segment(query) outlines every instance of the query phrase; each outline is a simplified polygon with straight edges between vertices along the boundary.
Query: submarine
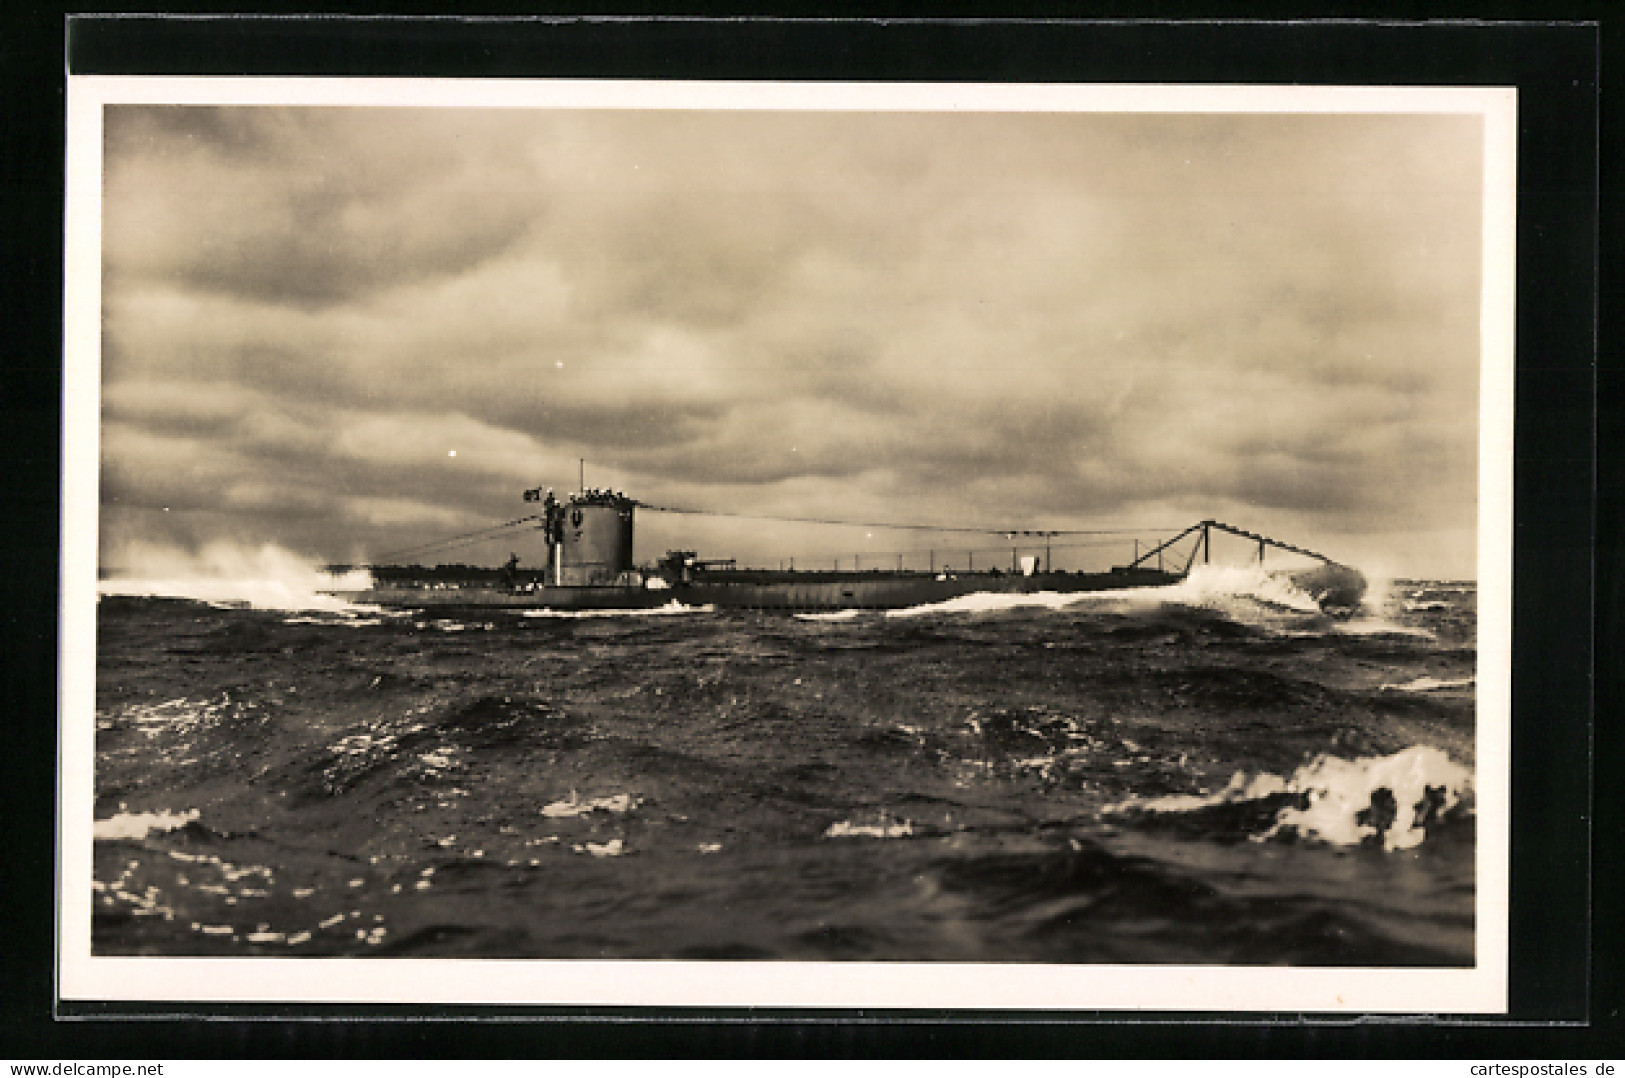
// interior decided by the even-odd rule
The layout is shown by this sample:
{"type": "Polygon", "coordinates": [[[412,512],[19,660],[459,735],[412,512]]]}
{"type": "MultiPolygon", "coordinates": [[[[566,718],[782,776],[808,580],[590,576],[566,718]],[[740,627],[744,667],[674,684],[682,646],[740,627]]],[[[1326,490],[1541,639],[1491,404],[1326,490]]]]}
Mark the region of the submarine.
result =
{"type": "MultiPolygon", "coordinates": [[[[391,608],[505,608],[574,611],[650,609],[674,604],[745,610],[807,612],[901,608],[940,602],[975,593],[1016,594],[1093,592],[1172,585],[1187,578],[1199,554],[1205,563],[1211,558],[1211,532],[1218,530],[1256,542],[1261,563],[1267,547],[1307,556],[1318,564],[1281,573],[1329,613],[1352,612],[1365,593],[1366,580],[1358,570],[1307,550],[1213,520],[1200,521],[1126,563],[1101,572],[1058,571],[1036,556],[1014,559],[1011,569],[854,569],[739,568],[732,559],[703,559],[694,550],[671,550],[651,565],[637,566],[633,558],[636,511],[701,512],[650,505],[614,490],[583,488],[561,500],[539,488],[525,491],[525,500],[542,503],[541,512],[475,534],[484,535],[513,527],[534,527],[545,541],[546,559],[541,567],[521,569],[516,555],[502,568],[403,565],[327,566],[335,574],[359,568],[368,570],[372,583],[365,589],[333,589],[327,593],[348,601],[391,608]],[[1182,568],[1163,568],[1163,555],[1192,535],[1197,537],[1182,568]]],[[[1067,532],[1021,532],[1048,537],[1067,532]]]]}

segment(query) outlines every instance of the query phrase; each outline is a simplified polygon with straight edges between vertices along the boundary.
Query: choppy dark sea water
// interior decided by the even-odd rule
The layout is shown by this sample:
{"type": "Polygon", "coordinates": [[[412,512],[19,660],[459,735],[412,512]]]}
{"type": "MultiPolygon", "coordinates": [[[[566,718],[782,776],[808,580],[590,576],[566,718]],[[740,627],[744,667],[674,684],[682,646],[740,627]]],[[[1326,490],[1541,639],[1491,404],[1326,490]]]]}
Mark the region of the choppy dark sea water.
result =
{"type": "Polygon", "coordinates": [[[1084,596],[977,596],[932,608],[805,617],[676,609],[597,616],[263,609],[174,598],[106,595],[99,601],[93,952],[104,955],[521,957],[1452,966],[1473,964],[1475,591],[1471,584],[1396,581],[1351,619],[1330,619],[1255,570],[1204,570],[1178,587],[1084,596]]]}

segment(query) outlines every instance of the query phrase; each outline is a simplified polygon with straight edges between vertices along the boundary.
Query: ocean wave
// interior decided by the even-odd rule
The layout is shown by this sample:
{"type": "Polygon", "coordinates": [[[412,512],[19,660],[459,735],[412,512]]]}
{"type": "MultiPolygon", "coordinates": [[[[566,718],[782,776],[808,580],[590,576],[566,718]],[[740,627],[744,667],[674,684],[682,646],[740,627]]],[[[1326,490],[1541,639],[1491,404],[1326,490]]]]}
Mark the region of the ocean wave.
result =
{"type": "Polygon", "coordinates": [[[584,610],[555,610],[547,608],[521,610],[521,616],[528,618],[608,618],[713,613],[715,608],[709,604],[690,606],[673,599],[666,604],[656,607],[628,609],[584,610]]]}
{"type": "Polygon", "coordinates": [[[617,814],[625,814],[638,806],[642,800],[625,793],[583,801],[572,791],[569,799],[552,802],[540,810],[542,815],[552,818],[583,817],[597,810],[617,814]]]}
{"type": "MultiPolygon", "coordinates": [[[[570,623],[447,608],[458,621],[495,623],[493,632],[414,631],[443,612],[416,610],[368,630],[305,624],[338,615],[210,611],[187,601],[107,600],[99,616],[95,815],[200,808],[202,819],[136,840],[95,841],[95,945],[101,954],[611,958],[758,956],[770,959],[1458,966],[1473,961],[1476,831],[1469,786],[1430,776],[1418,795],[1359,759],[1426,742],[1472,767],[1472,689],[1427,684],[1474,673],[1471,602],[1439,632],[1445,643],[1337,634],[1335,620],[1235,596],[1191,606],[1170,588],[1078,595],[1066,609],[889,621],[871,610],[825,625],[749,614],[570,623]],[[1200,795],[1180,804],[1154,801],[1102,818],[1100,806],[1179,793],[1200,795]],[[626,902],[650,872],[662,877],[658,901],[626,902]],[[1351,777],[1301,766],[1332,753],[1351,777]],[[231,878],[255,863],[276,873],[231,878]],[[1237,769],[1243,789],[1220,795],[1237,769]]],[[[1366,613],[1420,624],[1394,602],[1366,613]]]]}
{"type": "Polygon", "coordinates": [[[1386,683],[1379,686],[1379,691],[1391,691],[1421,693],[1470,687],[1475,684],[1476,679],[1472,676],[1455,679],[1439,679],[1428,676],[1423,676],[1404,683],[1386,683]]]}
{"type": "Polygon", "coordinates": [[[587,842],[573,845],[572,850],[578,853],[586,853],[596,857],[618,857],[626,852],[624,839],[616,838],[602,843],[587,842]]]}
{"type": "MultiPolygon", "coordinates": [[[[939,602],[885,611],[886,618],[905,618],[944,613],[986,613],[1020,609],[1061,610],[1083,605],[1110,610],[1135,609],[1173,605],[1215,610],[1239,622],[1265,624],[1283,615],[1324,617],[1324,611],[1312,596],[1298,588],[1286,573],[1255,566],[1210,566],[1197,566],[1182,580],[1175,584],[1078,592],[1041,591],[1028,593],[976,592],[939,602]]],[[[844,619],[848,612],[836,612],[844,619]]]]}
{"type": "Polygon", "coordinates": [[[911,837],[914,833],[913,823],[908,820],[895,820],[882,817],[877,823],[855,823],[849,820],[842,820],[830,825],[821,836],[827,839],[844,838],[860,838],[887,839],[911,837]]]}
{"type": "Polygon", "coordinates": [[[207,699],[179,697],[154,703],[139,703],[126,705],[97,723],[102,730],[123,727],[139,731],[149,740],[165,737],[185,736],[229,722],[239,717],[256,713],[260,709],[253,699],[233,699],[229,692],[222,691],[218,697],[207,699]]]}
{"type": "Polygon", "coordinates": [[[1127,800],[1104,810],[1105,815],[1185,816],[1228,807],[1279,801],[1268,827],[1250,836],[1257,842],[1290,835],[1341,847],[1378,843],[1387,851],[1412,849],[1426,841],[1428,825],[1471,803],[1473,774],[1436,747],[1417,745],[1388,756],[1347,759],[1324,754],[1297,769],[1289,778],[1267,772],[1251,776],[1238,771],[1227,786],[1216,793],[1127,800]]]}
{"type": "Polygon", "coordinates": [[[1436,634],[1424,628],[1399,624],[1380,617],[1366,616],[1337,622],[1332,628],[1333,632],[1345,635],[1362,636],[1404,636],[1427,640],[1437,639],[1436,634]]]}
{"type": "Polygon", "coordinates": [[[1412,588],[1411,598],[1421,598],[1427,594],[1463,595],[1475,593],[1478,585],[1473,581],[1425,580],[1396,580],[1392,582],[1396,587],[1402,585],[1412,588]]]}
{"type": "Polygon", "coordinates": [[[1079,603],[1095,600],[1104,595],[1122,593],[1092,592],[1063,592],[1041,591],[1028,593],[974,592],[938,602],[888,610],[884,612],[886,618],[908,618],[941,613],[985,613],[1027,608],[1058,610],[1079,603]]]}
{"type": "Polygon", "coordinates": [[[289,625],[313,625],[327,627],[342,627],[357,628],[383,625],[387,619],[410,616],[408,611],[392,611],[363,604],[353,604],[345,609],[328,612],[302,613],[283,618],[281,623],[289,625]]]}
{"type": "Polygon", "coordinates": [[[140,840],[155,832],[162,833],[176,830],[198,819],[200,814],[197,809],[179,813],[165,811],[137,813],[120,813],[106,819],[94,821],[93,838],[97,840],[140,840]]]}
{"type": "Polygon", "coordinates": [[[1244,600],[1291,612],[1320,616],[1323,610],[1312,596],[1298,588],[1286,574],[1256,566],[1224,566],[1203,565],[1194,568],[1183,581],[1157,590],[1165,600],[1190,605],[1223,609],[1227,613],[1235,611],[1234,600],[1244,600]]]}

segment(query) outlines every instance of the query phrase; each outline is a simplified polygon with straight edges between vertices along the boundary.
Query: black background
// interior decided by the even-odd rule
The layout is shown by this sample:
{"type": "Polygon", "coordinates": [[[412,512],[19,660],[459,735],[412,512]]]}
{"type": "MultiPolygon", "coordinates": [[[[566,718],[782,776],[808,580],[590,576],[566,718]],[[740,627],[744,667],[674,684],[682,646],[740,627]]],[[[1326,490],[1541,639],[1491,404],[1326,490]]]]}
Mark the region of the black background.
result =
{"type": "Polygon", "coordinates": [[[1609,1059],[1621,1057],[1619,768],[1625,591],[1615,556],[1622,541],[1619,356],[1597,332],[1618,320],[1620,119],[1599,94],[1599,74],[1620,61],[1621,17],[1608,5],[1430,5],[1421,24],[1414,6],[1306,9],[1304,5],[1123,4],[1089,10],[1114,22],[1080,21],[1079,11],[1028,9],[1020,21],[968,6],[929,20],[808,20],[836,12],[809,7],[789,19],[712,19],[104,18],[68,22],[63,8],[8,8],[0,25],[0,181],[5,210],[0,401],[6,432],[0,662],[4,842],[0,844],[0,977],[6,994],[0,1056],[18,1059],[611,1055],[1289,1056],[1609,1059]],[[61,363],[64,67],[78,74],[310,75],[990,81],[1512,85],[1520,90],[1510,1018],[1080,1014],[472,1011],[258,1006],[210,1012],[258,1020],[202,1022],[161,1017],[196,1007],[113,1008],[121,1018],[53,1016],[55,683],[61,363]],[[1387,11],[1392,21],[1338,21],[1387,11]]]}

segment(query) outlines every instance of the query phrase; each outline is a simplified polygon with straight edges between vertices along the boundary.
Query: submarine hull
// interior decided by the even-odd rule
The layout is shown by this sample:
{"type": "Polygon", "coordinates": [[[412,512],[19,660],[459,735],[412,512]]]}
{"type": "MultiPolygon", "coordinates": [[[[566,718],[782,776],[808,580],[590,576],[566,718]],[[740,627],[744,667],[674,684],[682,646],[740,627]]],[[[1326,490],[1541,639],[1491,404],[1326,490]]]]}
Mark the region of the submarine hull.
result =
{"type": "Polygon", "coordinates": [[[957,574],[828,574],[834,579],[795,579],[739,581],[699,581],[671,589],[684,605],[709,605],[721,608],[809,611],[852,609],[893,609],[940,602],[974,593],[1027,594],[1042,592],[1079,593],[1177,583],[1177,574],[1137,570],[1099,574],[1037,573],[1031,575],[957,574]]]}
{"type": "Polygon", "coordinates": [[[706,578],[662,587],[609,585],[501,587],[484,583],[417,586],[402,584],[359,590],[335,591],[330,594],[352,602],[395,608],[491,608],[573,610],[652,609],[676,602],[686,606],[710,606],[722,609],[825,611],[852,609],[893,609],[939,602],[974,593],[1030,594],[1040,592],[1079,593],[1176,584],[1183,575],[1150,569],[1132,569],[1101,573],[1036,573],[1029,575],[982,573],[945,574],[801,572],[789,573],[747,572],[708,574],[706,578]]]}

